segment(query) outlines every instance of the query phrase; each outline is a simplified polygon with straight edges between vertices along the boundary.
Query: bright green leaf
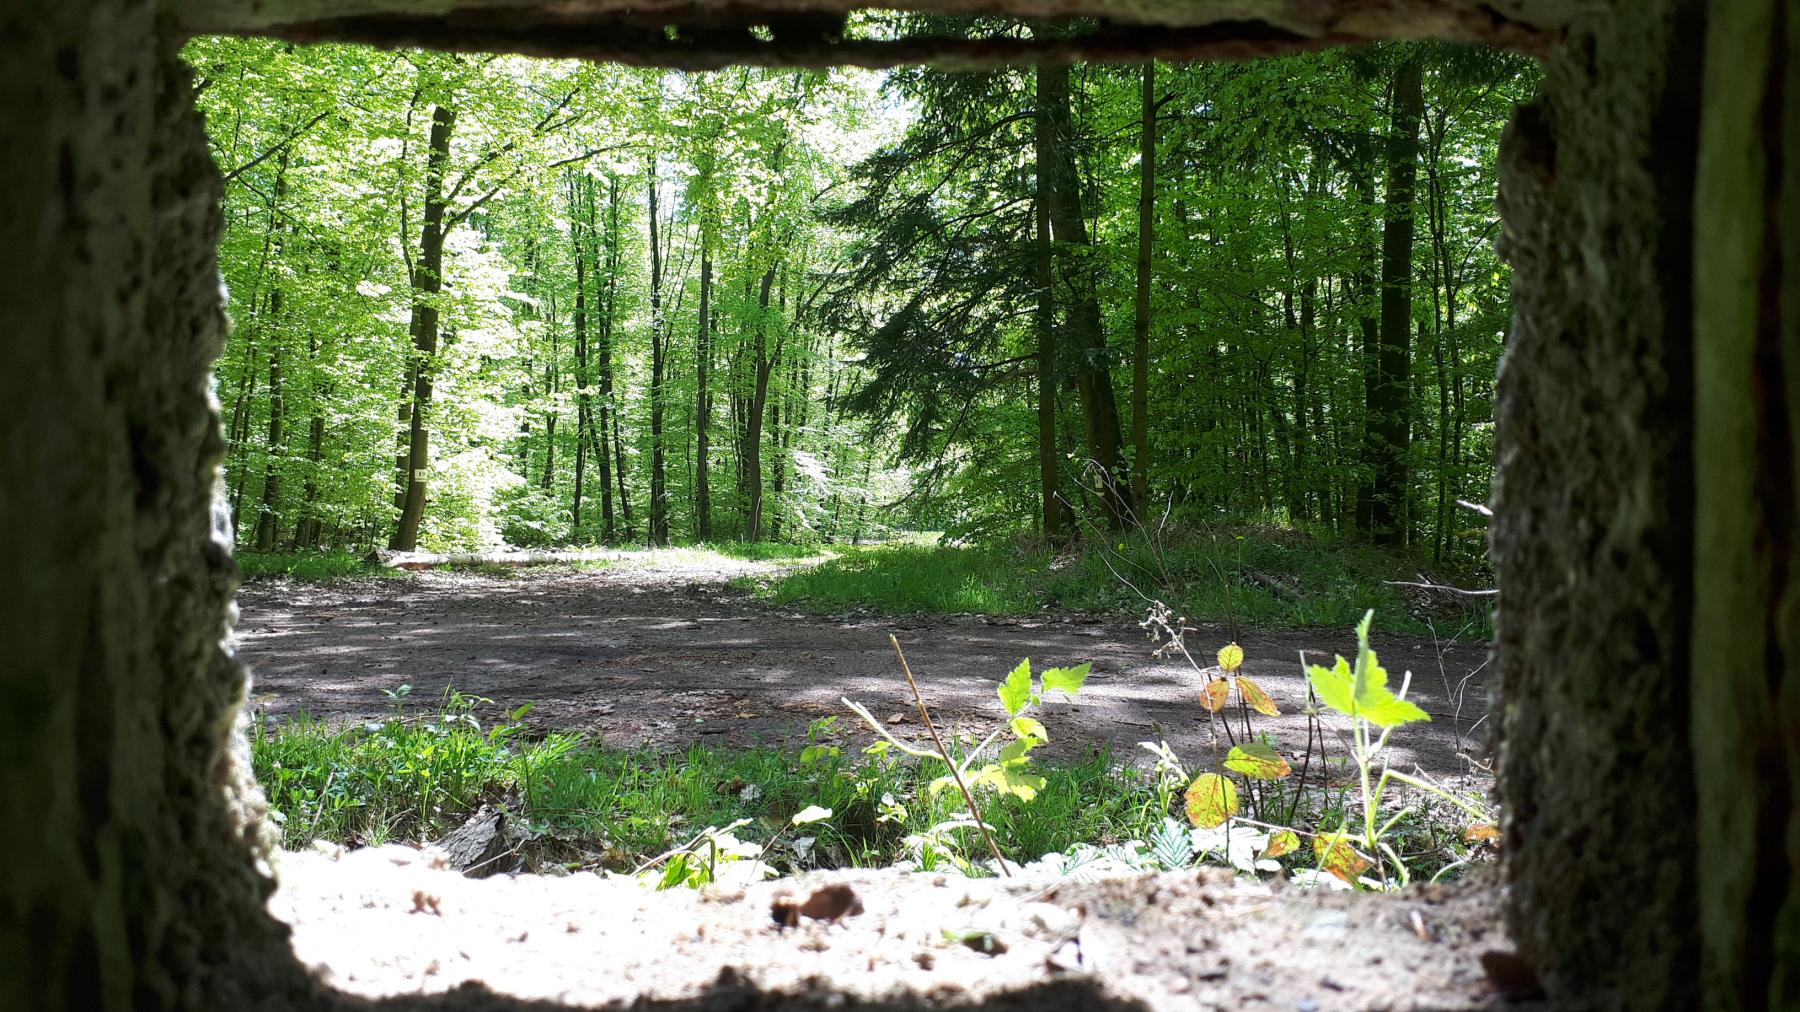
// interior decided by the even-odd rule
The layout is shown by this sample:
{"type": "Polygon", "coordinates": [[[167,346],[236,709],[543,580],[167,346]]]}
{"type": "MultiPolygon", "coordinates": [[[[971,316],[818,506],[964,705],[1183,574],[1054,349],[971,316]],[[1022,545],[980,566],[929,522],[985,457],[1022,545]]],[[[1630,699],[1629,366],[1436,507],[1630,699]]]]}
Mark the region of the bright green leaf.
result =
{"type": "Polygon", "coordinates": [[[1277,780],[1291,774],[1291,766],[1273,747],[1259,742],[1248,742],[1231,749],[1224,763],[1226,768],[1256,780],[1277,780]]]}
{"type": "Polygon", "coordinates": [[[1061,691],[1072,697],[1080,691],[1091,671],[1091,663],[1084,663],[1074,667],[1048,669],[1043,674],[1043,692],[1061,691]]]}
{"type": "Polygon", "coordinates": [[[1010,716],[1017,716],[1030,699],[1032,678],[1029,659],[1020,662],[997,689],[1000,700],[1010,716]]]}
{"type": "Polygon", "coordinates": [[[1022,739],[1029,738],[1034,738],[1041,742],[1048,742],[1048,734],[1044,725],[1035,718],[1022,716],[1014,718],[1011,722],[1011,727],[1016,736],[1022,739]]]}

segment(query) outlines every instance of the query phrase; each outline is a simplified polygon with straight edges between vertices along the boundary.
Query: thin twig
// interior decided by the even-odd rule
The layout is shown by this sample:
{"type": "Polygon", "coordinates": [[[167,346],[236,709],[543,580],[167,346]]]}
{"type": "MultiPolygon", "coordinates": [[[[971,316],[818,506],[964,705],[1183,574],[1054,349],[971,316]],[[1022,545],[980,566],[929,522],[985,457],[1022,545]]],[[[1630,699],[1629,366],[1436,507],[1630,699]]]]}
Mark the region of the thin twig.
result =
{"type": "Polygon", "coordinates": [[[1426,581],[1421,575],[1422,582],[1392,581],[1384,581],[1385,585],[1413,587],[1462,595],[1480,597],[1495,596],[1499,593],[1498,589],[1480,589],[1474,590],[1458,588],[1426,581]]]}
{"type": "Polygon", "coordinates": [[[896,636],[890,633],[890,639],[915,698],[921,718],[940,754],[950,769],[953,779],[967,802],[977,827],[997,861],[1004,876],[1011,877],[1011,872],[987,828],[972,794],[964,781],[958,766],[950,756],[930,717],[920,690],[896,636]]]}

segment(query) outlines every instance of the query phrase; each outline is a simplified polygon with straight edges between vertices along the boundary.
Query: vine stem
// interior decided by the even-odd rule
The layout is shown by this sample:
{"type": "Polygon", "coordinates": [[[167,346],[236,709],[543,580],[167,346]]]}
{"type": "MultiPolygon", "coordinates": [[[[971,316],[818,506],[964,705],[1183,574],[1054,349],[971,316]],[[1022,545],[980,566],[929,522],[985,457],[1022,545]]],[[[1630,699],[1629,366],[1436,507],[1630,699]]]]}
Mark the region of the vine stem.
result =
{"type": "Polygon", "coordinates": [[[955,782],[969,806],[977,828],[994,856],[1004,876],[1011,877],[1011,871],[989,832],[976,803],[962,776],[960,769],[948,752],[930,716],[921,692],[896,635],[890,634],[890,641],[895,650],[905,676],[914,695],[921,718],[940,754],[948,767],[955,782]]]}

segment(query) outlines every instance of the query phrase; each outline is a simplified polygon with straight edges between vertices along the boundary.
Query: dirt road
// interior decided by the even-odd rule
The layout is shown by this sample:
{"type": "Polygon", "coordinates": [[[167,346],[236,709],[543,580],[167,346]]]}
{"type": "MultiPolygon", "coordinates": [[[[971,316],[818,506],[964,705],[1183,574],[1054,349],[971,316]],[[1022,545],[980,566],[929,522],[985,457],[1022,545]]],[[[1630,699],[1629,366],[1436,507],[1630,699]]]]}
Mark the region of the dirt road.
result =
{"type": "MultiPolygon", "coordinates": [[[[1127,619],[1049,615],[1039,618],[817,616],[769,606],[725,585],[735,576],[770,571],[770,563],[664,561],[652,567],[630,562],[587,572],[524,570],[509,578],[445,572],[328,586],[259,580],[240,591],[236,646],[253,671],[253,705],[277,720],[301,713],[343,721],[379,718],[394,706],[382,690],[410,684],[413,703],[428,706],[448,687],[494,700],[486,715],[533,702],[532,728],[587,732],[616,747],[682,748],[690,743],[793,746],[814,720],[838,715],[838,742],[850,748],[872,739],[840,703],[843,696],[866,704],[877,716],[912,715],[895,729],[904,739],[924,737],[887,638],[898,634],[936,715],[955,730],[985,733],[999,722],[995,685],[1023,657],[1039,667],[1093,662],[1093,675],[1076,701],[1051,701],[1043,718],[1052,735],[1051,753],[1069,757],[1106,743],[1119,758],[1149,758],[1136,744],[1163,734],[1192,767],[1210,766],[1209,722],[1196,700],[1203,678],[1183,661],[1156,658],[1143,630],[1127,619]]],[[[1483,716],[1488,698],[1485,645],[1453,647],[1440,654],[1428,640],[1378,635],[1375,645],[1394,677],[1414,671],[1412,695],[1434,718],[1396,733],[1393,763],[1461,779],[1485,761],[1483,716]],[[1465,680],[1459,713],[1454,689],[1465,680]]],[[[1283,710],[1281,718],[1256,718],[1284,750],[1297,755],[1306,741],[1301,650],[1314,662],[1355,647],[1348,629],[1243,633],[1246,668],[1283,710]]],[[[1203,664],[1226,639],[1224,631],[1206,627],[1189,644],[1203,664]]],[[[1346,722],[1329,723],[1328,748],[1340,757],[1346,722]]]]}

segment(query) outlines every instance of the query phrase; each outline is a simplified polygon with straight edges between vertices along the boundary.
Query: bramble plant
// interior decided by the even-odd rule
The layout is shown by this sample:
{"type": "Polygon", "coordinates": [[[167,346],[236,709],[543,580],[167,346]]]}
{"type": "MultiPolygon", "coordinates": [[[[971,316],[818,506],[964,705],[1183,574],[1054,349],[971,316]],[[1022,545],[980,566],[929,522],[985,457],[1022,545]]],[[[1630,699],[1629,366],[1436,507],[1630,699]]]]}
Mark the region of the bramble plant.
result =
{"type": "MultiPolygon", "coordinates": [[[[931,782],[927,791],[932,797],[952,786],[962,789],[972,810],[936,825],[916,839],[917,846],[941,852],[967,871],[971,867],[958,848],[947,842],[951,830],[970,828],[980,830],[987,839],[1003,874],[1008,870],[991,838],[991,827],[982,821],[974,794],[984,788],[999,796],[1010,796],[1029,804],[1046,786],[1045,778],[1031,769],[1030,752],[1050,739],[1044,723],[1027,711],[1041,707],[1046,693],[1061,692],[1072,699],[1079,693],[1091,670],[1091,664],[1046,669],[1034,680],[1029,659],[1024,659],[1001,683],[996,691],[1009,719],[957,760],[947,753],[920,749],[899,740],[863,706],[844,697],[843,703],[882,738],[864,751],[881,758],[893,750],[927,762],[942,763],[948,771],[931,782]],[[1009,731],[1014,739],[1001,747],[990,761],[976,768],[996,742],[1009,731]]],[[[921,717],[937,739],[921,700],[921,717]]]]}

